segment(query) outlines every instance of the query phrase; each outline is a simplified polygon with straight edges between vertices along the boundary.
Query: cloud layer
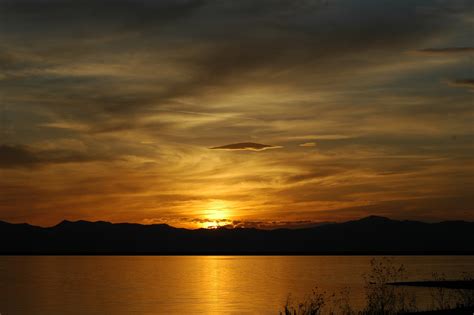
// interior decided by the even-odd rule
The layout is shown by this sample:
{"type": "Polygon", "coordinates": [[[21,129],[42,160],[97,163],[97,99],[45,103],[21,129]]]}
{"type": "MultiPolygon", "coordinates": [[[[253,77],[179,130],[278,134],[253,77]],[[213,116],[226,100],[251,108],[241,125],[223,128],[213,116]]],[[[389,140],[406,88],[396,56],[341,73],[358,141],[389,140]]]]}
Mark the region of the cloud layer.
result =
{"type": "Polygon", "coordinates": [[[241,0],[163,0],[77,1],[67,0],[0,0],[0,220],[48,225],[67,219],[148,222],[158,221],[192,228],[220,220],[250,222],[308,222],[341,220],[372,214],[427,220],[452,219],[474,219],[472,208],[474,139],[472,97],[472,6],[468,0],[412,1],[370,0],[315,1],[311,0],[241,0]]]}

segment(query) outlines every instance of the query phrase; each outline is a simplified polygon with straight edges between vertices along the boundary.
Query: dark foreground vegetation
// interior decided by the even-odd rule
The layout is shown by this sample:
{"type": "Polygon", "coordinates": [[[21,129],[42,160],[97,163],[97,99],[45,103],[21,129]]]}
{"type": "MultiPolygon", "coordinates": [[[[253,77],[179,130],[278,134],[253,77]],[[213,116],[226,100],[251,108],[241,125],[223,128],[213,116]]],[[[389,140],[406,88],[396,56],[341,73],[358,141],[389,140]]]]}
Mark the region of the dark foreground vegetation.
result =
{"type": "Polygon", "coordinates": [[[365,315],[436,314],[464,314],[469,315],[474,314],[474,292],[472,288],[474,277],[464,273],[461,280],[453,281],[448,281],[443,274],[433,274],[433,280],[422,282],[405,282],[405,269],[404,265],[396,266],[391,258],[371,259],[371,271],[364,275],[366,303],[362,310],[355,310],[350,303],[350,289],[346,288],[340,292],[328,294],[316,288],[311,292],[304,301],[296,302],[289,297],[280,315],[365,315]],[[417,305],[416,296],[406,290],[406,286],[418,286],[429,287],[431,291],[431,311],[419,310],[417,305]]]}
{"type": "Polygon", "coordinates": [[[0,242],[0,254],[72,254],[103,255],[124,254],[128,255],[155,254],[227,254],[231,255],[246,254],[368,254],[388,255],[399,254],[474,254],[474,222],[450,221],[435,223],[428,223],[413,221],[399,221],[381,217],[371,216],[359,220],[340,223],[329,223],[302,229],[286,229],[264,230],[252,228],[227,228],[190,230],[171,227],[165,224],[145,225],[125,223],[114,224],[107,222],[65,221],[55,226],[46,228],[24,224],[12,224],[0,221],[0,238],[9,242],[0,242]]]}

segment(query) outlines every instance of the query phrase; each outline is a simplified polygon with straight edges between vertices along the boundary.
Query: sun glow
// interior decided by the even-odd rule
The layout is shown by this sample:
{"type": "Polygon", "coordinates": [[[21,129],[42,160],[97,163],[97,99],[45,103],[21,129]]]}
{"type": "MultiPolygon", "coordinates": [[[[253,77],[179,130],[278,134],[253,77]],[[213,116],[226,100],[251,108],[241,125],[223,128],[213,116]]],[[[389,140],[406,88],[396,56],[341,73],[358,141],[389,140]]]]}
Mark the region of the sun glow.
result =
{"type": "Polygon", "coordinates": [[[204,212],[204,219],[201,225],[206,228],[217,228],[225,225],[230,223],[229,217],[231,212],[228,202],[220,200],[212,200],[207,206],[204,212]]]}

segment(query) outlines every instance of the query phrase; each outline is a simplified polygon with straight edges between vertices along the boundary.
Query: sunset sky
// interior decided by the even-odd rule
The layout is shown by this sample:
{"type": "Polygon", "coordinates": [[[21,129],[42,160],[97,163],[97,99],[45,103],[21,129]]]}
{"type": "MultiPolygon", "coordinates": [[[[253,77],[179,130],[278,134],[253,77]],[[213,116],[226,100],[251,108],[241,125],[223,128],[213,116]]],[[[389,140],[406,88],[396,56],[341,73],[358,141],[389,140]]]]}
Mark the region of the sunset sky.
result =
{"type": "Polygon", "coordinates": [[[161,223],[191,228],[221,225],[266,227],[305,226],[321,221],[343,221],[374,214],[393,218],[432,221],[459,219],[474,220],[474,7],[471,0],[98,0],[94,1],[40,0],[0,0],[0,220],[50,226],[64,219],[120,222],[161,223]]]}

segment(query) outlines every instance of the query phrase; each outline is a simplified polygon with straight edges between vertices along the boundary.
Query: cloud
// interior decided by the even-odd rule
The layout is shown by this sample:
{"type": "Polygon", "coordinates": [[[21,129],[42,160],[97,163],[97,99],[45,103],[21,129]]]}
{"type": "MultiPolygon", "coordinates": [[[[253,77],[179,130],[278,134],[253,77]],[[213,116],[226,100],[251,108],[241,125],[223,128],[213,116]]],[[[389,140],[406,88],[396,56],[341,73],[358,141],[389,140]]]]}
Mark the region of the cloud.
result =
{"type": "MultiPolygon", "coordinates": [[[[278,229],[298,229],[309,228],[334,223],[329,221],[305,220],[234,220],[226,218],[224,219],[197,218],[193,217],[169,218],[161,217],[163,218],[148,218],[144,219],[139,223],[148,224],[158,224],[167,223],[173,225],[171,226],[185,224],[187,227],[189,222],[190,223],[201,225],[206,225],[224,228],[249,228],[269,230],[278,229]]],[[[196,228],[194,225],[192,228],[196,228]]]]}
{"type": "Polygon", "coordinates": [[[474,90],[474,79],[459,79],[455,80],[452,80],[448,82],[449,85],[454,87],[458,87],[467,88],[470,90],[474,90]]]}
{"type": "Polygon", "coordinates": [[[237,220],[233,220],[230,225],[229,223],[226,227],[233,228],[251,228],[271,230],[274,229],[298,229],[309,228],[331,223],[329,222],[325,222],[309,220],[282,221],[270,220],[266,221],[237,220]]]}
{"type": "Polygon", "coordinates": [[[18,146],[0,145],[0,168],[30,167],[35,165],[39,163],[40,161],[36,155],[25,147],[23,146],[18,146]]]}
{"type": "MultiPolygon", "coordinates": [[[[117,74],[108,76],[91,75],[78,82],[58,75],[51,86],[51,78],[39,76],[28,87],[30,92],[44,92],[44,85],[57,97],[63,93],[68,103],[74,98],[86,112],[100,108],[116,116],[144,110],[178,99],[203,96],[211,92],[216,94],[249,82],[253,84],[282,81],[287,85],[299,86],[315,73],[327,73],[336,76],[347,69],[357,67],[365,68],[364,62],[359,61],[339,67],[335,67],[341,57],[350,56],[374,48],[378,50],[391,49],[397,45],[419,38],[421,33],[432,30],[434,21],[446,20],[418,14],[415,6],[409,6],[390,1],[381,1],[380,6],[367,1],[357,5],[352,1],[344,1],[338,5],[323,6],[321,1],[249,1],[181,1],[120,1],[113,4],[89,1],[78,3],[71,1],[43,1],[42,5],[11,1],[4,20],[0,14],[0,27],[10,30],[13,35],[29,36],[34,42],[29,49],[42,66],[46,61],[70,75],[82,69],[94,70],[117,74]],[[161,27],[164,20],[173,27],[161,27]],[[358,27],[357,36],[353,36],[354,25],[358,27]],[[177,64],[177,68],[169,70],[167,66],[177,64]],[[393,13],[389,16],[385,15],[388,9],[393,13]],[[390,41],[381,40],[389,35],[390,41]],[[52,92],[52,85],[58,88],[52,92]],[[144,77],[152,71],[152,76],[144,77]]],[[[136,124],[128,124],[127,129],[134,129],[136,124]]],[[[326,74],[323,80],[330,81],[326,74]]]]}
{"type": "Polygon", "coordinates": [[[289,141],[296,140],[303,140],[301,141],[308,140],[341,140],[350,139],[355,137],[358,136],[353,134],[351,135],[327,134],[324,134],[320,135],[308,135],[292,136],[282,137],[283,140],[291,140],[289,141]]]}
{"type": "Polygon", "coordinates": [[[280,146],[276,146],[263,144],[248,142],[244,142],[246,143],[238,143],[215,147],[210,148],[210,149],[215,150],[224,150],[233,151],[237,150],[252,151],[262,151],[270,149],[274,149],[283,148],[280,146]]]}
{"type": "Polygon", "coordinates": [[[415,53],[430,54],[453,54],[470,53],[474,53],[474,47],[446,47],[442,48],[429,48],[417,50],[416,49],[415,53]]]}
{"type": "MultiPolygon", "coordinates": [[[[0,179],[0,215],[26,219],[59,221],[68,213],[82,219],[86,217],[139,222],[144,217],[165,217],[164,223],[181,216],[198,217],[208,199],[228,199],[235,202],[232,219],[265,220],[319,220],[317,211],[351,206],[397,198],[428,197],[456,193],[469,195],[472,185],[467,161],[472,144],[472,98],[465,91],[438,87],[439,78],[470,78],[468,54],[474,49],[467,46],[471,28],[451,9],[473,16],[465,0],[436,1],[346,0],[328,2],[308,0],[244,0],[238,1],[150,0],[84,1],[62,0],[0,0],[0,83],[5,114],[15,128],[8,136],[8,144],[0,147],[0,168],[16,168],[0,179]],[[215,150],[262,151],[279,147],[275,145],[238,143],[241,139],[280,145],[296,149],[244,154],[216,154],[215,150]],[[318,150],[298,148],[316,142],[318,150]],[[418,49],[434,45],[448,48],[430,48],[411,54],[418,49]]],[[[468,80],[453,81],[452,86],[472,87],[468,80]]],[[[366,208],[354,210],[365,214],[366,208]]]]}
{"type": "Polygon", "coordinates": [[[113,160],[113,157],[99,155],[98,153],[90,154],[78,151],[62,149],[42,150],[36,150],[30,147],[21,145],[0,145],[0,168],[28,168],[46,165],[47,164],[67,163],[86,162],[109,160],[113,160]]]}
{"type": "Polygon", "coordinates": [[[78,123],[72,122],[50,122],[42,124],[38,125],[41,127],[52,128],[62,129],[76,131],[88,131],[89,129],[87,125],[85,124],[78,123]]]}
{"type": "Polygon", "coordinates": [[[315,147],[316,145],[316,143],[314,142],[308,142],[301,144],[298,146],[305,147],[315,147]]]}

